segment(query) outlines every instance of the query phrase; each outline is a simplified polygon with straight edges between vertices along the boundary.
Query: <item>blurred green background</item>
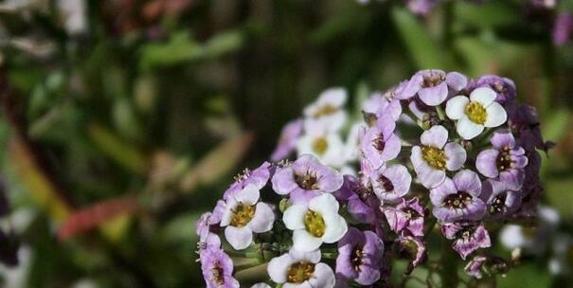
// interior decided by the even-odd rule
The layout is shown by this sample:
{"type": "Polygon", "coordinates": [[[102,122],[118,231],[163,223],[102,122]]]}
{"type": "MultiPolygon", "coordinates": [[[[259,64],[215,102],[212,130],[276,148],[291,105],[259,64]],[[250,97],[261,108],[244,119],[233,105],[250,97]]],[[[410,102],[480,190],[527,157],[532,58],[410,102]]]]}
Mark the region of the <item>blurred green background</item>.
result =
{"type": "MultiPolygon", "coordinates": [[[[558,144],[544,159],[543,177],[546,188],[544,201],[561,213],[560,229],[566,236],[573,227],[573,136],[571,112],[573,105],[573,44],[555,46],[550,38],[556,13],[573,9],[573,1],[563,1],[553,8],[535,8],[527,1],[442,1],[426,18],[413,15],[401,1],[384,1],[361,5],[352,0],[155,0],[149,1],[127,0],[6,0],[0,3],[0,88],[1,96],[0,147],[1,179],[11,207],[2,217],[2,227],[17,236],[1,243],[9,255],[16,239],[20,244],[20,265],[11,269],[0,264],[0,274],[7,287],[169,287],[203,287],[196,255],[195,221],[201,213],[211,209],[235,174],[268,159],[283,124],[300,115],[303,107],[330,86],[345,86],[351,94],[350,106],[355,106],[356,91],[362,87],[385,90],[421,68],[457,70],[472,77],[493,73],[514,79],[520,100],[538,108],[544,137],[558,144]]],[[[571,287],[567,272],[557,276],[548,272],[549,253],[529,259],[497,284],[503,287],[571,287]]],[[[573,252],[566,252],[565,263],[573,262],[573,252]]]]}

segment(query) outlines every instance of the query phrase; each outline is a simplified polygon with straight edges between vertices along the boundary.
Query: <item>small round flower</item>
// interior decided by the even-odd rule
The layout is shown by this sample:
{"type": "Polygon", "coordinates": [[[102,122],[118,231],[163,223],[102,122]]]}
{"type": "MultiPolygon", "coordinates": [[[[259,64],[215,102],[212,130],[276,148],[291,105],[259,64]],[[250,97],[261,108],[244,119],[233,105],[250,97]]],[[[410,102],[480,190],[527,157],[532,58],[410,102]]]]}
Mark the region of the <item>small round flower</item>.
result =
{"type": "Polygon", "coordinates": [[[265,203],[259,202],[260,192],[254,185],[250,185],[234,195],[226,201],[225,210],[220,225],[222,227],[226,227],[224,233],[227,240],[235,250],[241,250],[246,248],[252,243],[253,233],[263,233],[271,230],[275,219],[274,213],[271,207],[265,203]]]}
{"type": "Polygon", "coordinates": [[[379,199],[383,201],[394,203],[403,197],[409,192],[412,178],[406,167],[400,164],[393,164],[389,165],[385,165],[375,170],[370,175],[366,175],[374,192],[379,199]]]}
{"type": "Polygon", "coordinates": [[[472,139],[481,134],[486,127],[490,128],[497,127],[506,122],[507,118],[507,114],[503,106],[495,101],[497,96],[496,92],[489,88],[485,87],[481,87],[472,91],[469,98],[462,95],[451,98],[446,105],[446,113],[449,118],[453,120],[457,120],[456,125],[457,133],[466,140],[472,139]]]}
{"type": "Polygon", "coordinates": [[[296,147],[296,144],[303,130],[303,120],[297,119],[286,124],[282,130],[278,142],[277,146],[273,152],[271,156],[271,161],[279,161],[284,159],[290,155],[296,147]]]}
{"type": "Polygon", "coordinates": [[[403,233],[418,237],[424,236],[424,208],[420,203],[418,198],[414,198],[409,200],[402,199],[401,203],[395,207],[385,207],[384,211],[385,217],[391,230],[398,234],[403,233]]]}
{"type": "Polygon", "coordinates": [[[410,80],[401,92],[405,97],[417,94],[422,102],[430,106],[435,106],[439,105],[447,99],[450,89],[456,93],[463,89],[467,84],[467,78],[460,73],[455,72],[447,73],[441,70],[425,70],[417,72],[410,80]]]}
{"type": "Polygon", "coordinates": [[[490,178],[499,178],[503,182],[515,189],[519,189],[523,183],[524,177],[524,168],[528,165],[528,160],[525,154],[525,150],[521,147],[517,146],[516,142],[512,134],[508,132],[495,132],[491,139],[491,143],[494,148],[482,151],[477,155],[476,166],[477,170],[483,175],[490,178]]]}
{"type": "Polygon", "coordinates": [[[295,204],[286,209],[283,215],[283,221],[288,230],[293,230],[293,248],[299,251],[308,252],[319,248],[323,243],[334,243],[341,239],[347,231],[347,224],[343,217],[338,214],[339,205],[334,196],[330,194],[323,194],[310,200],[308,204],[304,203],[295,204]]]}
{"type": "Polygon", "coordinates": [[[299,156],[306,154],[310,154],[315,156],[322,163],[329,166],[338,168],[344,165],[346,161],[345,157],[340,156],[345,153],[345,146],[339,134],[337,133],[328,133],[325,131],[309,131],[308,133],[301,137],[297,143],[297,149],[299,156]]]}
{"type": "Polygon", "coordinates": [[[343,108],[347,99],[347,93],[345,89],[341,88],[332,88],[324,91],[315,102],[311,104],[304,109],[305,123],[304,121],[305,130],[310,130],[315,129],[326,130],[334,132],[339,131],[345,124],[347,119],[347,115],[343,108]]]}
{"type": "Polygon", "coordinates": [[[343,183],[343,176],[333,169],[320,163],[313,155],[302,155],[293,163],[284,167],[278,167],[271,181],[273,189],[278,195],[290,195],[290,200],[295,203],[307,201],[323,193],[331,193],[339,190],[343,183]]]}
{"type": "Polygon", "coordinates": [[[431,201],[434,207],[433,212],[434,216],[439,220],[443,222],[450,222],[462,220],[479,220],[484,216],[485,210],[485,204],[479,197],[482,190],[482,185],[478,176],[475,172],[468,170],[461,170],[454,176],[453,180],[448,178],[439,186],[431,190],[430,195],[431,201]]]}
{"type": "Polygon", "coordinates": [[[319,250],[307,252],[292,250],[288,253],[274,258],[268,263],[267,271],[272,281],[281,285],[285,288],[298,288],[319,287],[330,288],[334,287],[336,280],[335,275],[331,268],[326,264],[320,262],[321,254],[319,250]]]}
{"type": "Polygon", "coordinates": [[[367,124],[370,126],[376,125],[376,120],[380,117],[385,114],[389,114],[394,121],[397,121],[402,113],[402,108],[399,100],[395,99],[394,88],[384,93],[377,92],[373,94],[363,103],[362,107],[362,111],[367,124]]]}
{"type": "Polygon", "coordinates": [[[460,256],[464,261],[467,256],[481,248],[487,248],[491,246],[491,242],[488,231],[485,228],[483,224],[466,222],[461,222],[459,223],[448,223],[441,225],[442,233],[448,240],[454,240],[452,247],[460,256]]]}
{"type": "Polygon", "coordinates": [[[461,145],[453,142],[447,143],[448,137],[448,132],[443,126],[437,125],[422,133],[420,140],[422,145],[413,147],[410,159],[416,172],[418,181],[427,188],[432,188],[441,184],[446,177],[446,170],[453,171],[459,170],[466,161],[466,152],[461,145]]]}
{"type": "Polygon", "coordinates": [[[209,249],[201,250],[200,255],[200,259],[202,272],[207,288],[239,288],[240,286],[239,282],[232,276],[234,269],[232,259],[221,249],[213,248],[209,249]]]}
{"type": "Polygon", "coordinates": [[[385,115],[377,120],[377,125],[372,127],[368,128],[361,138],[360,143],[361,153],[371,165],[375,168],[382,166],[385,162],[393,159],[397,157],[401,149],[401,145],[399,137],[393,133],[396,126],[395,122],[391,119],[389,115],[385,115]]]}
{"type": "Polygon", "coordinates": [[[251,185],[260,190],[267,184],[270,177],[271,172],[270,171],[272,166],[269,162],[265,162],[261,165],[253,170],[246,169],[239,175],[235,177],[235,181],[225,192],[223,196],[225,200],[231,197],[235,194],[244,189],[248,186],[251,185]]]}
{"type": "Polygon", "coordinates": [[[488,216],[494,218],[499,218],[511,215],[519,209],[521,205],[521,198],[520,191],[515,190],[514,186],[510,185],[506,182],[502,182],[493,180],[486,180],[483,185],[483,191],[481,197],[487,205],[486,211],[488,216]]]}
{"type": "Polygon", "coordinates": [[[380,270],[382,263],[384,248],[384,244],[380,238],[374,232],[368,231],[363,232],[353,227],[348,230],[344,237],[338,243],[338,256],[336,260],[336,274],[348,280],[352,280],[361,285],[371,285],[380,279],[380,270]]]}

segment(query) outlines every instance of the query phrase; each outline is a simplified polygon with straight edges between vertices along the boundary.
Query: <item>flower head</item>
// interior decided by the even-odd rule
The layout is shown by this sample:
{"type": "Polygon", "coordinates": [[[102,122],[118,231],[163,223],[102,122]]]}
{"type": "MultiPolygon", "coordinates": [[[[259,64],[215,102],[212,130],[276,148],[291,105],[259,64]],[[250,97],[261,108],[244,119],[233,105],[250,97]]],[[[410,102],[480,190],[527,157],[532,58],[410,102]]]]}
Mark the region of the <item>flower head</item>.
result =
{"type": "Polygon", "coordinates": [[[231,259],[223,250],[216,248],[202,250],[200,253],[200,259],[202,272],[207,288],[239,288],[240,286],[238,281],[232,276],[234,267],[231,259]]]}
{"type": "Polygon", "coordinates": [[[344,178],[344,183],[339,192],[337,192],[338,196],[347,202],[347,210],[358,222],[371,224],[375,222],[377,217],[376,211],[380,204],[380,203],[370,186],[364,184],[360,179],[354,176],[346,175],[344,178]]]}
{"type": "Polygon", "coordinates": [[[447,143],[448,139],[448,132],[443,126],[437,125],[422,133],[421,138],[421,146],[415,146],[412,148],[411,161],[417,174],[417,179],[427,188],[432,188],[441,184],[446,177],[446,170],[453,171],[459,170],[463,165],[466,159],[466,152],[461,145],[453,142],[447,143]]]}
{"type": "Polygon", "coordinates": [[[400,139],[393,133],[396,126],[395,122],[391,119],[389,115],[385,115],[385,116],[377,120],[377,125],[367,129],[361,138],[360,143],[361,152],[367,161],[375,168],[382,166],[385,162],[396,158],[401,149],[400,139]]]}
{"type": "Polygon", "coordinates": [[[374,232],[368,231],[363,232],[355,228],[350,228],[344,237],[338,243],[338,256],[336,260],[336,274],[348,280],[352,280],[361,285],[371,285],[380,279],[380,270],[382,263],[384,248],[384,244],[380,238],[374,232]]]}
{"type": "Polygon", "coordinates": [[[491,246],[491,241],[488,233],[483,224],[467,222],[460,222],[456,223],[447,223],[442,225],[442,233],[448,240],[454,240],[452,247],[460,256],[464,261],[467,256],[481,248],[487,248],[491,246]]]}
{"type": "Polygon", "coordinates": [[[485,210],[485,204],[479,197],[482,190],[482,185],[478,176],[475,172],[468,170],[461,170],[454,176],[453,180],[448,178],[439,186],[431,190],[430,195],[431,201],[434,207],[433,212],[435,217],[443,222],[450,222],[462,220],[479,220],[484,216],[485,210]]]}
{"type": "Polygon", "coordinates": [[[277,194],[284,195],[290,195],[290,199],[294,202],[308,201],[308,200],[323,193],[331,193],[336,191],[343,185],[343,176],[333,169],[320,163],[317,158],[311,155],[302,155],[293,163],[284,167],[278,167],[271,181],[274,190],[277,194]]]}
{"type": "Polygon", "coordinates": [[[339,134],[325,131],[313,130],[302,136],[297,143],[297,150],[300,155],[308,154],[313,155],[323,164],[334,167],[342,167],[346,161],[345,157],[341,157],[341,154],[344,154],[346,148],[339,134]]]}
{"type": "Polygon", "coordinates": [[[273,152],[271,156],[271,161],[279,161],[289,156],[293,151],[296,147],[296,143],[300,136],[303,131],[303,120],[297,119],[286,124],[282,130],[278,142],[277,146],[273,152]]]}
{"type": "Polygon", "coordinates": [[[520,188],[524,179],[524,169],[528,163],[528,159],[525,155],[525,150],[521,147],[517,146],[516,142],[512,134],[508,132],[495,132],[491,139],[492,149],[486,149],[478,154],[476,162],[476,169],[483,175],[490,178],[499,178],[503,182],[516,189],[520,188]]]}
{"type": "Polygon", "coordinates": [[[267,184],[271,174],[272,164],[265,162],[261,165],[253,170],[246,169],[239,175],[235,177],[235,181],[225,192],[222,199],[227,199],[240,191],[245,189],[247,186],[252,185],[257,189],[261,189],[267,184]]]}
{"type": "Polygon", "coordinates": [[[272,281],[279,284],[283,284],[283,287],[297,288],[310,287],[317,287],[332,288],[335,284],[335,275],[331,268],[326,264],[320,263],[321,255],[320,251],[316,250],[308,252],[303,252],[291,249],[289,253],[274,258],[268,263],[267,271],[272,281]]]}
{"type": "Polygon", "coordinates": [[[293,230],[293,248],[299,251],[308,252],[319,248],[323,243],[334,243],[341,239],[348,229],[347,224],[343,217],[338,214],[339,205],[335,198],[330,194],[323,194],[312,199],[307,203],[298,203],[287,208],[283,215],[283,221],[288,230],[293,230]]]}
{"type": "Polygon", "coordinates": [[[225,210],[220,225],[222,227],[226,227],[224,232],[227,240],[235,250],[240,250],[245,249],[252,243],[253,233],[263,233],[271,230],[275,217],[273,210],[268,204],[259,202],[260,192],[254,185],[250,185],[226,200],[225,210]]]}
{"type": "MultiPolygon", "coordinates": [[[[430,106],[435,106],[439,105],[446,100],[451,89],[455,94],[467,86],[467,78],[460,73],[454,72],[446,73],[441,70],[423,70],[413,75],[406,86],[405,86],[401,92],[405,97],[411,96],[417,94],[422,102],[430,106]]],[[[427,2],[425,1],[416,1],[419,2],[427,2]]]]}
{"type": "Polygon", "coordinates": [[[483,185],[483,189],[481,197],[487,205],[486,212],[489,217],[498,218],[508,216],[514,213],[520,208],[522,198],[520,191],[516,190],[514,186],[505,182],[490,180],[486,180],[483,185]]]}
{"type": "Polygon", "coordinates": [[[400,87],[395,87],[383,93],[377,92],[371,95],[362,105],[362,111],[364,115],[366,121],[369,126],[373,126],[376,125],[376,120],[381,117],[385,114],[389,114],[394,121],[397,121],[402,113],[402,108],[400,104],[399,98],[402,94],[397,92],[400,87]]]}
{"type": "Polygon", "coordinates": [[[424,236],[424,220],[425,214],[423,206],[420,203],[418,198],[414,198],[409,200],[402,199],[401,203],[395,207],[384,207],[383,211],[389,224],[389,228],[396,233],[401,234],[399,233],[420,237],[424,236]]]}
{"type": "Polygon", "coordinates": [[[369,181],[373,191],[380,200],[383,201],[394,203],[406,195],[409,191],[412,178],[406,167],[400,164],[392,164],[388,165],[384,165],[370,173],[365,175],[369,181]]]}
{"type": "Polygon", "coordinates": [[[304,125],[306,131],[315,129],[324,130],[335,132],[338,131],[346,124],[347,116],[346,112],[342,109],[346,102],[347,98],[347,92],[341,88],[333,88],[323,91],[318,99],[304,109],[305,122],[304,125]]]}
{"type": "Polygon", "coordinates": [[[472,139],[481,134],[486,127],[490,128],[497,127],[506,122],[507,118],[507,114],[502,105],[495,101],[497,93],[489,87],[481,87],[472,91],[469,97],[461,95],[451,98],[446,105],[446,113],[449,118],[453,120],[457,120],[456,125],[456,132],[462,137],[467,140],[472,139]]]}

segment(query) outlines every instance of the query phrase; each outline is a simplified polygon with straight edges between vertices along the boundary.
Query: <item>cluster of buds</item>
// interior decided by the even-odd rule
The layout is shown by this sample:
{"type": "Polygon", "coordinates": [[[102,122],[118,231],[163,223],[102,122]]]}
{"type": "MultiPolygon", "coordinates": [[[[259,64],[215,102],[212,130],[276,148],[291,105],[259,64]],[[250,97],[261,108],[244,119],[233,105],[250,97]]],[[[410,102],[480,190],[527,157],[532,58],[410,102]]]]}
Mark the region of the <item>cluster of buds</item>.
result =
{"type": "Polygon", "coordinates": [[[385,92],[374,92],[362,105],[362,117],[353,121],[345,109],[348,96],[344,89],[335,88],[324,91],[316,101],[304,110],[304,116],[286,125],[271,160],[251,171],[247,170],[230,186],[212,212],[204,214],[198,224],[200,262],[207,287],[236,287],[253,284],[257,287],[332,287],[384,285],[388,282],[393,260],[405,257],[410,261],[406,273],[424,263],[428,253],[426,244],[431,233],[440,234],[466,264],[467,275],[478,278],[500,266],[502,259],[486,251],[492,244],[489,230],[502,222],[513,222],[526,217],[534,217],[542,190],[539,179],[540,157],[538,150],[548,150],[548,144],[542,139],[535,109],[516,102],[516,90],[512,80],[492,75],[471,79],[460,73],[437,70],[423,70],[385,92]]]}

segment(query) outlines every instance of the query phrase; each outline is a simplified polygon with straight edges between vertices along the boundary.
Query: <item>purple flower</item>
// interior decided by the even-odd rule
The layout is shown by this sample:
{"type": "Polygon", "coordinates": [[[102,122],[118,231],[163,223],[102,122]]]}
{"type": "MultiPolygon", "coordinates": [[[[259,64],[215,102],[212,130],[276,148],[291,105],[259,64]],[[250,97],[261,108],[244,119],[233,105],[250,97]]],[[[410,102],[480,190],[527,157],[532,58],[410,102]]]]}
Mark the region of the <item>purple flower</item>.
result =
{"type": "Polygon", "coordinates": [[[380,269],[384,251],[384,243],[374,232],[368,231],[363,232],[357,229],[352,227],[348,231],[344,237],[338,243],[338,256],[336,260],[336,274],[348,280],[352,280],[361,285],[371,285],[380,279],[380,269]]]}
{"type": "Polygon", "coordinates": [[[361,152],[366,159],[374,168],[378,168],[383,165],[387,161],[396,158],[401,149],[401,145],[399,137],[393,133],[396,125],[389,115],[385,115],[378,119],[376,126],[368,128],[361,138],[360,143],[361,152]]]}
{"type": "Polygon", "coordinates": [[[462,220],[479,220],[484,216],[485,210],[485,204],[479,197],[482,190],[482,185],[478,176],[475,172],[468,170],[461,170],[454,176],[453,180],[445,177],[445,181],[439,186],[431,190],[430,195],[431,201],[434,207],[433,212],[434,216],[443,222],[450,222],[462,220]]]}
{"type": "Polygon", "coordinates": [[[480,279],[482,278],[482,268],[486,262],[487,258],[483,256],[477,255],[479,256],[475,256],[465,267],[465,270],[468,275],[475,278],[480,279]]]}
{"type": "MultiPolygon", "coordinates": [[[[430,106],[436,106],[445,101],[449,94],[450,90],[455,94],[467,86],[467,78],[460,73],[456,72],[445,73],[443,70],[422,70],[413,75],[406,86],[401,91],[404,97],[411,97],[417,93],[422,102],[430,106]]],[[[417,1],[411,3],[428,3],[428,0],[424,1],[417,1]]]]}
{"type": "Polygon", "coordinates": [[[286,124],[282,130],[281,134],[279,138],[277,146],[271,156],[271,161],[279,161],[289,156],[294,150],[296,146],[297,141],[302,133],[303,127],[303,120],[297,119],[286,124]]]}
{"type": "Polygon", "coordinates": [[[442,233],[448,240],[454,240],[452,247],[460,256],[464,261],[467,256],[481,248],[487,248],[491,246],[491,241],[488,233],[483,224],[477,223],[462,222],[460,223],[447,223],[442,225],[442,233]]]}
{"type": "Polygon", "coordinates": [[[362,107],[362,111],[367,124],[370,126],[376,126],[376,120],[381,117],[385,114],[389,114],[394,121],[397,121],[402,113],[402,109],[399,99],[394,99],[394,95],[393,88],[383,94],[379,92],[377,92],[372,95],[363,103],[362,107]]]}
{"type": "Polygon", "coordinates": [[[326,264],[320,262],[321,256],[320,250],[316,250],[309,252],[302,252],[291,249],[289,252],[278,257],[273,258],[269,263],[267,267],[267,271],[272,281],[276,283],[283,284],[282,287],[289,288],[302,288],[315,287],[334,288],[336,279],[335,275],[331,268],[326,264]]]}
{"type": "Polygon", "coordinates": [[[508,107],[508,124],[517,139],[518,144],[528,150],[533,150],[536,148],[547,151],[553,144],[544,142],[540,129],[540,125],[536,109],[534,107],[524,104],[517,104],[508,107]]]}
{"type": "Polygon", "coordinates": [[[270,177],[272,165],[268,162],[264,162],[264,163],[254,170],[245,169],[242,174],[235,177],[235,182],[224,192],[223,199],[226,200],[233,196],[237,193],[245,188],[249,185],[253,185],[258,190],[262,189],[267,183],[270,177]]]}
{"type": "Polygon", "coordinates": [[[344,183],[340,190],[336,194],[337,198],[347,201],[347,210],[356,220],[362,223],[373,224],[377,219],[377,209],[380,204],[380,202],[370,187],[365,185],[355,176],[346,175],[344,178],[344,183]]]}
{"type": "Polygon", "coordinates": [[[557,46],[561,46],[568,42],[573,34],[573,15],[569,12],[562,12],[557,15],[553,29],[553,43],[557,46]]]}
{"type": "Polygon", "coordinates": [[[501,104],[510,103],[514,101],[517,97],[516,88],[514,83],[511,79],[494,75],[484,75],[475,80],[472,80],[468,86],[468,90],[472,91],[478,88],[484,87],[488,87],[495,91],[497,94],[495,101],[501,104]]]}
{"type": "Polygon", "coordinates": [[[406,232],[406,234],[418,237],[424,237],[424,208],[420,203],[418,198],[414,198],[409,200],[402,199],[402,203],[401,203],[395,207],[385,207],[384,210],[385,217],[391,230],[398,234],[406,232]]]}
{"type": "Polygon", "coordinates": [[[422,263],[426,258],[426,247],[420,238],[409,236],[400,236],[395,242],[396,247],[399,254],[400,255],[410,260],[410,262],[405,274],[409,274],[416,267],[422,263]]]}
{"type": "Polygon", "coordinates": [[[412,178],[406,167],[399,164],[393,164],[389,165],[384,165],[369,174],[365,174],[373,191],[380,200],[383,201],[395,203],[409,192],[412,178]]]}
{"type": "Polygon", "coordinates": [[[423,16],[429,14],[434,7],[439,1],[440,0],[406,0],[408,8],[412,13],[423,16]]]}
{"type": "Polygon", "coordinates": [[[518,189],[521,187],[524,177],[524,167],[527,166],[528,160],[525,154],[525,150],[521,147],[517,146],[516,142],[513,136],[510,132],[495,132],[490,141],[493,147],[493,148],[482,151],[477,155],[476,166],[477,170],[483,175],[490,178],[495,178],[499,177],[500,181],[504,182],[511,187],[518,189]]]}
{"type": "Polygon", "coordinates": [[[420,183],[427,188],[432,188],[441,184],[446,177],[446,170],[453,171],[459,170],[463,165],[466,159],[466,152],[461,145],[451,142],[447,144],[448,136],[448,132],[443,126],[437,125],[422,133],[421,138],[421,146],[413,146],[410,159],[413,165],[420,183]]]}
{"type": "Polygon", "coordinates": [[[487,205],[486,211],[489,216],[495,218],[505,217],[510,215],[520,208],[521,202],[521,193],[515,189],[515,187],[507,183],[493,180],[486,180],[483,185],[483,191],[481,197],[487,205]]]}
{"type": "Polygon", "coordinates": [[[199,238],[199,242],[198,244],[200,249],[206,249],[209,247],[213,247],[220,248],[221,244],[219,237],[215,234],[210,231],[211,226],[218,224],[220,220],[214,218],[212,212],[207,212],[202,214],[196,225],[196,233],[199,238]]]}
{"type": "Polygon", "coordinates": [[[215,248],[202,250],[200,253],[200,259],[202,272],[207,288],[239,288],[240,286],[238,281],[232,276],[234,267],[231,259],[223,250],[215,248]]]}
{"type": "Polygon", "coordinates": [[[273,190],[278,194],[283,195],[289,194],[292,201],[295,202],[307,201],[314,197],[319,195],[324,192],[329,193],[337,191],[343,185],[343,176],[333,169],[323,165],[312,155],[302,155],[293,163],[284,167],[278,167],[272,179],[273,190]]]}

